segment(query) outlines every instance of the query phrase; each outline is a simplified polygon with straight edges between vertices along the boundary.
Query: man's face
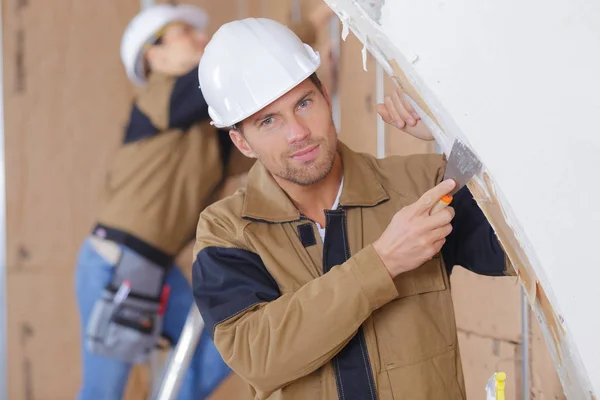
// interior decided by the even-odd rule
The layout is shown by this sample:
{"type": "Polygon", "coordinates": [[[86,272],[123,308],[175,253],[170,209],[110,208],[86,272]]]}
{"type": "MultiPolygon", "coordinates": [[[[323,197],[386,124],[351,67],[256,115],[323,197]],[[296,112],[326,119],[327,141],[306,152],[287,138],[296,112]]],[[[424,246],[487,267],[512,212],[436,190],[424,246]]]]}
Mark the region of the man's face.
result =
{"type": "Polygon", "coordinates": [[[171,23],[164,28],[158,41],[147,50],[146,55],[151,70],[177,76],[185,73],[197,66],[208,42],[209,38],[206,34],[195,29],[189,25],[182,23],[171,23]]]}
{"type": "Polygon", "coordinates": [[[313,184],[324,178],[332,168],[337,147],[337,136],[333,122],[331,105],[327,92],[321,93],[310,79],[306,80],[270,105],[243,121],[242,129],[243,133],[235,130],[230,131],[230,136],[241,152],[247,156],[259,159],[274,177],[305,186],[313,184]]]}
{"type": "Polygon", "coordinates": [[[184,23],[170,23],[164,30],[162,37],[161,44],[168,51],[171,49],[176,49],[179,51],[184,48],[188,50],[189,54],[195,55],[199,58],[203,53],[209,39],[207,35],[204,33],[195,29],[189,25],[184,23]]]}

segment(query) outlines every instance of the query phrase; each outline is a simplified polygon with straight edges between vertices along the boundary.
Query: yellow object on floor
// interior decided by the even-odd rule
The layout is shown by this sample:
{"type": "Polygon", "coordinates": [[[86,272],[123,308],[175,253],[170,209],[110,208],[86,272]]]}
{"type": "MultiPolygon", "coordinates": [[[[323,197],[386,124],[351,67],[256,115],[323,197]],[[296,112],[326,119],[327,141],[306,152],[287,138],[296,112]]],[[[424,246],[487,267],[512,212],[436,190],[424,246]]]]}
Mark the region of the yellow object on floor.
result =
{"type": "Polygon", "coordinates": [[[505,400],[505,381],[507,377],[505,372],[496,372],[488,381],[486,387],[486,391],[487,395],[486,400],[505,400]]]}
{"type": "Polygon", "coordinates": [[[505,385],[506,375],[504,372],[500,372],[495,374],[496,388],[496,400],[505,400],[505,385]]]}

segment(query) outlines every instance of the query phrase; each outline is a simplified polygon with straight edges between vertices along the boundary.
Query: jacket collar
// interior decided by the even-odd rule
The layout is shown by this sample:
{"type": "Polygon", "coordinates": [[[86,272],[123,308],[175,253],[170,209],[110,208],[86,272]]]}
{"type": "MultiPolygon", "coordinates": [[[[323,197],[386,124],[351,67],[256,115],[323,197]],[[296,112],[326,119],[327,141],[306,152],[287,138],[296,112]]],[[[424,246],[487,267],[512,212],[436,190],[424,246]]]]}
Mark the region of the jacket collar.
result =
{"type": "MultiPolygon", "coordinates": [[[[295,221],[301,218],[300,212],[287,195],[276,182],[261,162],[256,162],[249,172],[244,202],[242,210],[242,217],[247,219],[260,220],[273,223],[279,223],[295,221]]],[[[389,199],[388,194],[364,156],[353,151],[344,144],[338,140],[338,150],[340,154],[343,166],[344,183],[340,200],[340,206],[365,207],[374,206],[389,199]]]]}

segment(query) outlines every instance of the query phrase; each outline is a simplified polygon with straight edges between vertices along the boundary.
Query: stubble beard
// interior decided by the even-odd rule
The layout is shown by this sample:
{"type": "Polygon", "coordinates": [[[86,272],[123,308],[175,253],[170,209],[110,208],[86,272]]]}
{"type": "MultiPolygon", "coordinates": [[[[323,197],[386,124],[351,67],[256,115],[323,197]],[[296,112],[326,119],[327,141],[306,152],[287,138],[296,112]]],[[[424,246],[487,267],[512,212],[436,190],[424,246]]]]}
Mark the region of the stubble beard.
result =
{"type": "Polygon", "coordinates": [[[272,171],[272,174],[280,178],[301,186],[309,186],[319,182],[327,176],[333,167],[336,151],[336,146],[324,139],[319,142],[305,143],[293,150],[283,155],[282,160],[283,167],[278,171],[272,171]],[[314,144],[320,144],[320,151],[324,151],[324,157],[315,160],[300,166],[294,164],[289,155],[298,150],[314,144]]]}

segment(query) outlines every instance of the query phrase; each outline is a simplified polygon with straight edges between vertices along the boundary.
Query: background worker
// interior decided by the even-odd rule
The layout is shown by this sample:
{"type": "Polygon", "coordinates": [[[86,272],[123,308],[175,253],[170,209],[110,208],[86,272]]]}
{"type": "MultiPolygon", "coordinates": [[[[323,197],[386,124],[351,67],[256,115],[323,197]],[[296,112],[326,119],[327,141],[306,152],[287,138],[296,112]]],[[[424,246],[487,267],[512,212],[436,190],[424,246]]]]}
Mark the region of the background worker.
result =
{"type": "MultiPolygon", "coordinates": [[[[246,172],[253,163],[230,144],[229,139],[209,124],[207,104],[198,88],[197,67],[209,37],[204,31],[207,21],[204,11],[195,6],[161,4],[144,9],[130,22],[122,38],[121,57],[128,76],[139,89],[132,106],[122,145],[118,150],[104,188],[105,202],[92,233],[84,242],[78,256],[76,272],[76,293],[81,318],[83,378],[79,400],[121,399],[132,364],[145,362],[161,334],[175,344],[178,340],[193,300],[189,284],[181,270],[174,265],[174,259],[193,237],[199,212],[216,198],[239,187],[246,172]]],[[[180,391],[179,399],[201,399],[209,395],[231,372],[214,347],[209,334],[203,333],[180,391]]],[[[313,36],[314,27],[305,21],[299,30],[313,36]]]]}
{"type": "MultiPolygon", "coordinates": [[[[446,164],[442,155],[391,156],[383,159],[352,151],[337,139],[329,96],[314,73],[320,62],[318,55],[283,25],[269,19],[248,19],[223,25],[210,41],[199,66],[199,78],[214,124],[230,128],[230,137],[241,153],[258,160],[249,173],[246,188],[202,211],[198,224],[193,271],[194,297],[218,349],[229,365],[251,385],[255,399],[465,399],[465,392],[449,280],[453,265],[460,265],[480,274],[499,276],[508,273],[505,256],[493,231],[466,187],[456,193],[452,207],[430,214],[437,201],[456,187],[453,180],[441,182],[446,164]]],[[[390,123],[417,128],[419,116],[394,95],[379,110],[390,123]]]]}

